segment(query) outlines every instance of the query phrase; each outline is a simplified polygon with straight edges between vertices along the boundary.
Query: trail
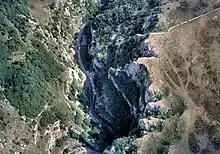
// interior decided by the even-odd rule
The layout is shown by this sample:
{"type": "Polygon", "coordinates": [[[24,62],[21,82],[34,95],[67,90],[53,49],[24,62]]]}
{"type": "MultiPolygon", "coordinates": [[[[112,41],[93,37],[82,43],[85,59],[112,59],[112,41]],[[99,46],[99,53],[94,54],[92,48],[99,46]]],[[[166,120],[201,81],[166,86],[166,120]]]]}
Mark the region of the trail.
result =
{"type": "Polygon", "coordinates": [[[216,12],[220,10],[220,8],[216,8],[218,9],[215,9],[204,14],[198,16],[190,19],[182,22],[176,25],[169,28],[167,32],[163,32],[153,33],[154,34],[165,34],[168,33],[166,34],[170,33],[171,30],[175,28],[180,26],[181,25],[185,24],[189,22],[191,22],[198,19],[208,15],[214,12],[216,12]]]}

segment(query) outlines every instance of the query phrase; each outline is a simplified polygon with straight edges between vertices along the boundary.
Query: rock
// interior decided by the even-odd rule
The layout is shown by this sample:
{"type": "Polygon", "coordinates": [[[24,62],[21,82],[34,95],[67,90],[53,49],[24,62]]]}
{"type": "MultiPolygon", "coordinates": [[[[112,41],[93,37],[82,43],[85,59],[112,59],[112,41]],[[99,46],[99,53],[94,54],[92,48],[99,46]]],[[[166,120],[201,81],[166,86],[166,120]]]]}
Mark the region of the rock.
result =
{"type": "Polygon", "coordinates": [[[151,99],[151,98],[150,94],[148,90],[149,84],[147,71],[144,65],[132,63],[127,65],[126,65],[123,70],[120,70],[111,68],[109,71],[109,77],[112,81],[119,92],[121,92],[125,100],[126,100],[134,114],[142,112],[144,107],[151,99]]]}
{"type": "Polygon", "coordinates": [[[91,61],[93,61],[93,67],[96,71],[97,73],[100,69],[101,71],[104,67],[103,63],[99,61],[95,58],[91,61]]]}
{"type": "Polygon", "coordinates": [[[150,125],[147,119],[140,119],[139,122],[140,129],[144,131],[149,131],[150,129],[150,125]]]}

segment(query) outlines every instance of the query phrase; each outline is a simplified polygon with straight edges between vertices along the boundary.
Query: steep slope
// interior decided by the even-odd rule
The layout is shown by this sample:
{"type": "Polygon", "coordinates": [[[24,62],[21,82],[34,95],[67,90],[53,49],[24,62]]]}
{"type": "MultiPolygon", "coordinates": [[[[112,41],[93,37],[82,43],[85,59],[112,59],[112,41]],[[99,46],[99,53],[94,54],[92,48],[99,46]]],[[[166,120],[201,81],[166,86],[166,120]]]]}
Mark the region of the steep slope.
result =
{"type": "Polygon", "coordinates": [[[166,153],[175,154],[184,153],[219,153],[219,80],[219,14],[219,0],[189,0],[103,0],[99,1],[93,0],[13,0],[0,2],[0,108],[0,153],[6,154],[13,153],[39,154],[76,153],[114,153],[118,154],[131,153],[161,154],[166,153]],[[165,31],[157,33],[159,29],[165,31]]]}
{"type": "Polygon", "coordinates": [[[83,3],[72,1],[59,1],[47,0],[43,1],[27,0],[14,0],[10,1],[0,1],[0,46],[1,50],[0,67],[1,107],[0,111],[1,115],[1,143],[0,152],[5,154],[17,152],[26,153],[60,153],[65,149],[74,150],[80,152],[86,151],[80,144],[78,139],[80,134],[85,133],[89,123],[77,101],[77,96],[81,91],[83,84],[84,77],[74,62],[73,53],[72,42],[74,34],[79,30],[83,18],[89,9],[86,5],[90,3],[83,3]]]}
{"type": "MultiPolygon", "coordinates": [[[[169,29],[168,32],[160,33],[155,33],[150,36],[148,42],[155,51],[159,58],[153,63],[154,67],[151,67],[154,72],[159,72],[156,74],[158,80],[154,80],[154,82],[160,81],[159,89],[164,89],[168,95],[167,100],[171,103],[173,116],[174,117],[165,122],[165,128],[160,132],[150,134],[141,139],[141,144],[140,153],[166,153],[175,154],[180,153],[184,154],[199,153],[219,153],[219,115],[218,111],[219,89],[218,83],[219,55],[219,38],[218,34],[219,28],[219,9],[215,9],[179,24],[169,29]],[[178,142],[172,142],[176,140],[178,142]]],[[[141,59],[140,62],[148,65],[148,60],[141,59]]]]}
{"type": "Polygon", "coordinates": [[[87,80],[85,87],[85,92],[86,98],[80,100],[88,106],[89,114],[92,121],[98,128],[98,132],[91,132],[89,137],[83,139],[87,145],[100,152],[106,151],[110,151],[114,153],[137,153],[136,137],[142,135],[148,131],[153,131],[159,127],[163,121],[159,119],[160,112],[157,106],[152,103],[152,105],[148,104],[152,99],[148,90],[149,85],[148,78],[148,73],[145,67],[134,62],[137,58],[142,56],[149,57],[155,56],[144,44],[144,40],[148,37],[148,33],[153,30],[157,20],[157,11],[153,9],[159,5],[158,1],[139,0],[130,2],[126,0],[121,1],[115,0],[107,3],[100,9],[94,17],[89,19],[84,25],[82,30],[79,35],[77,42],[77,55],[81,70],[86,74],[87,80]],[[149,122],[147,129],[143,124],[140,126],[141,121],[145,123],[149,122]],[[126,150],[124,146],[128,147],[126,150]]]}

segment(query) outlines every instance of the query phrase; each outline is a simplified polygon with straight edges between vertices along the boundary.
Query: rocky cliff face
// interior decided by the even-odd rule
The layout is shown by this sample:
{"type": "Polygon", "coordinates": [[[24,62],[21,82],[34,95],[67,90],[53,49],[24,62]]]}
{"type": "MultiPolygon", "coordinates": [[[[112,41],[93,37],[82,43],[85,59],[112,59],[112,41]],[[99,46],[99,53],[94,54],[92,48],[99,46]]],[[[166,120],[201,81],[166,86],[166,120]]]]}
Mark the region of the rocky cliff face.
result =
{"type": "MultiPolygon", "coordinates": [[[[153,107],[148,104],[152,99],[148,89],[149,85],[148,71],[144,65],[141,65],[134,62],[137,58],[142,56],[151,57],[155,56],[151,50],[145,45],[144,41],[148,36],[148,34],[156,24],[157,20],[157,11],[153,11],[155,7],[159,4],[157,1],[153,2],[145,1],[136,1],[132,2],[115,0],[117,1],[111,1],[97,13],[95,17],[91,19],[90,26],[85,28],[83,31],[82,39],[87,40],[86,43],[81,42],[80,56],[87,72],[93,76],[94,86],[96,98],[95,103],[95,112],[99,118],[101,118],[103,122],[99,123],[101,126],[104,123],[114,131],[115,136],[112,136],[104,127],[100,127],[100,133],[93,134],[87,138],[88,140],[93,147],[102,151],[106,146],[110,145],[116,139],[122,137],[122,140],[133,141],[125,137],[143,134],[144,127],[139,129],[139,120],[155,115],[159,113],[159,109],[153,105],[153,107]],[[88,43],[88,47],[84,45],[88,43]]],[[[91,93],[90,88],[87,88],[87,100],[81,100],[87,103],[88,108],[91,108],[91,101],[89,100],[91,93]]],[[[135,148],[131,150],[135,153],[135,148]]],[[[116,140],[115,143],[119,143],[116,140]]],[[[87,84],[85,86],[86,89],[87,84]]]]}
{"type": "Polygon", "coordinates": [[[142,112],[143,112],[148,102],[150,102],[151,98],[151,97],[148,91],[149,85],[149,81],[147,73],[148,73],[144,65],[141,65],[132,63],[130,64],[125,66],[124,70],[119,70],[111,68],[109,71],[109,77],[117,89],[122,95],[128,104],[130,108],[132,114],[136,116],[142,112]]]}
{"type": "MultiPolygon", "coordinates": [[[[112,147],[107,147],[105,151],[111,151],[116,153],[137,152],[136,147],[131,142],[135,143],[135,136],[147,135],[141,138],[143,145],[142,153],[168,153],[171,145],[178,145],[185,136],[184,140],[191,129],[193,130],[193,124],[189,124],[181,118],[185,118],[189,121],[193,119],[188,117],[192,110],[191,108],[196,108],[192,102],[190,105],[184,103],[190,100],[191,93],[184,92],[184,84],[190,84],[185,79],[189,79],[190,73],[184,77],[182,73],[183,69],[178,68],[182,66],[181,64],[190,55],[184,55],[183,57],[178,57],[178,48],[174,44],[181,41],[176,38],[172,39],[175,41],[170,42],[170,32],[177,27],[183,25],[188,22],[194,21],[194,19],[181,23],[182,20],[197,16],[195,20],[205,15],[200,15],[213,9],[213,4],[202,1],[163,1],[161,11],[157,1],[135,1],[129,2],[125,0],[121,1],[109,1],[95,16],[92,20],[93,22],[89,33],[91,37],[88,42],[89,43],[87,55],[91,58],[89,61],[85,60],[88,72],[93,74],[95,86],[96,100],[95,112],[105,123],[115,131],[116,136],[110,139],[108,131],[101,126],[100,133],[92,134],[89,139],[94,147],[100,146],[103,148],[109,145],[113,142],[112,147]],[[164,56],[162,51],[159,58],[156,53],[157,45],[152,48],[148,47],[145,41],[149,33],[160,29],[166,29],[166,25],[180,23],[169,30],[167,33],[163,32],[159,33],[161,38],[156,39],[158,47],[164,46],[161,50],[167,50],[168,54],[173,49],[177,50],[173,54],[179,58],[172,61],[168,58],[170,54],[164,56]],[[135,63],[136,59],[144,56],[148,58],[143,60],[149,68],[149,62],[154,60],[163,64],[153,72],[149,71],[142,65],[135,63]],[[150,72],[154,75],[155,79],[151,79],[151,81],[159,82],[156,91],[149,92],[150,81],[149,82],[150,72]],[[157,12],[162,11],[165,15],[159,14],[159,20],[161,25],[157,26],[157,12]],[[172,6],[169,11],[165,11],[167,6],[172,6]],[[180,81],[179,76],[184,78],[184,82],[180,81]],[[167,23],[172,17],[175,21],[167,23]],[[170,12],[170,16],[166,16],[166,12],[170,12]],[[162,78],[166,82],[157,79],[162,78]],[[165,47],[164,42],[168,42],[165,47]],[[171,103],[171,110],[167,111],[170,107],[171,103]],[[188,128],[186,133],[184,128],[188,128]],[[166,21],[162,20],[164,16],[166,21]],[[159,77],[155,76],[157,72],[159,77]],[[187,15],[182,17],[181,14],[187,15]],[[187,111],[188,105],[190,109],[187,111]],[[193,15],[192,10],[195,10],[193,15]],[[182,96],[179,99],[178,95],[182,96]],[[187,100],[182,100],[182,97],[187,100]],[[176,17],[180,16],[183,18],[176,17]]],[[[194,134],[188,142],[193,150],[200,151],[198,143],[194,134]]],[[[209,43],[201,40],[203,47],[207,48],[209,43]]],[[[180,34],[187,37],[187,33],[180,34]]],[[[194,48],[191,45],[189,51],[194,48]]],[[[195,91],[198,89],[193,87],[195,91]]],[[[154,33],[151,35],[158,35],[154,33]]]]}

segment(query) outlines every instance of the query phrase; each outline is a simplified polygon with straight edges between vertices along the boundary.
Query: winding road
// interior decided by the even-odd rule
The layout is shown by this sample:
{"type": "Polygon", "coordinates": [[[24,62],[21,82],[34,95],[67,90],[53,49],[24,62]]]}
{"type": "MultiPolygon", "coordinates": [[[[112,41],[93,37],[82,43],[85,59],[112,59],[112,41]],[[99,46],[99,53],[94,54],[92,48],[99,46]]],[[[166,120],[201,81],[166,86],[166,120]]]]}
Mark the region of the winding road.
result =
{"type": "Polygon", "coordinates": [[[79,66],[82,71],[86,76],[87,83],[89,88],[89,99],[90,103],[89,108],[89,115],[91,119],[94,123],[101,124],[106,130],[109,133],[113,136],[115,137],[115,133],[112,128],[108,126],[108,125],[104,123],[102,119],[96,115],[95,110],[95,94],[96,96],[95,88],[93,80],[93,77],[91,73],[90,75],[90,72],[86,70],[85,66],[83,64],[80,52],[85,52],[85,49],[89,50],[88,49],[88,37],[86,33],[86,27],[91,28],[91,20],[88,20],[82,27],[79,33],[77,42],[76,47],[76,52],[79,65],[79,66]]]}

